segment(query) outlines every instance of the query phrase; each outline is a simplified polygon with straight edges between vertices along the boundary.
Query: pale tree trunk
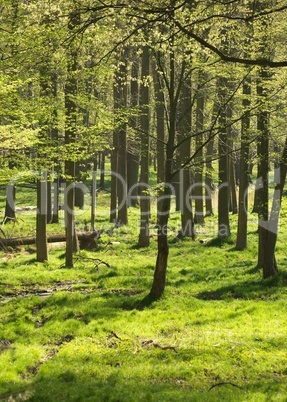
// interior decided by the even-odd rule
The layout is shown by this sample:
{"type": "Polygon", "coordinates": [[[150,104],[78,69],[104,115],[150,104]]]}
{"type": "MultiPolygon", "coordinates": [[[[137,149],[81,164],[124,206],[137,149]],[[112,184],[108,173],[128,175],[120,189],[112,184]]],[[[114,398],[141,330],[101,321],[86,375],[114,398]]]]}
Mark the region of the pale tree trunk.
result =
{"type": "Polygon", "coordinates": [[[6,196],[5,213],[3,221],[4,225],[5,224],[11,221],[16,221],[15,207],[16,203],[16,187],[14,183],[9,183],[6,188],[6,196]]]}
{"type": "Polygon", "coordinates": [[[115,223],[116,223],[117,219],[117,200],[118,184],[117,175],[116,177],[117,171],[118,162],[117,151],[117,135],[115,131],[113,131],[113,148],[111,154],[111,188],[110,209],[110,222],[115,223]]]}
{"type": "Polygon", "coordinates": [[[96,159],[95,157],[94,161],[92,173],[91,193],[91,230],[94,231],[95,229],[95,225],[96,205],[96,200],[97,180],[97,164],[96,159]]]}
{"type": "MultiPolygon", "coordinates": [[[[263,271],[263,277],[266,278],[274,276],[277,274],[278,270],[277,264],[275,256],[275,248],[277,240],[279,218],[284,186],[286,180],[287,164],[287,138],[286,138],[281,160],[278,170],[278,177],[277,175],[278,182],[276,185],[274,192],[273,199],[270,216],[267,226],[264,228],[267,233],[265,233],[266,239],[264,246],[263,271]]],[[[267,225],[265,221],[260,223],[263,225],[267,225]]]]}
{"type": "Polygon", "coordinates": [[[43,262],[48,260],[48,250],[46,229],[47,221],[47,180],[45,177],[43,180],[39,179],[37,181],[37,204],[36,227],[36,258],[38,262],[43,262]]]}
{"type": "Polygon", "coordinates": [[[101,159],[99,164],[100,176],[99,188],[103,190],[105,189],[105,151],[104,151],[102,152],[101,153],[101,159]]]}
{"type": "Polygon", "coordinates": [[[140,93],[141,117],[140,119],[141,123],[141,161],[140,184],[140,190],[139,194],[140,202],[140,227],[138,243],[138,247],[148,247],[150,243],[149,230],[150,198],[149,200],[149,144],[150,127],[149,108],[149,86],[150,64],[149,50],[148,46],[143,46],[142,63],[142,79],[140,93]]]}
{"type": "Polygon", "coordinates": [[[249,164],[249,140],[250,118],[250,111],[251,81],[248,77],[243,85],[243,108],[244,112],[241,123],[241,140],[239,182],[239,203],[238,218],[237,233],[236,248],[240,250],[247,248],[247,229],[248,207],[249,164]]]}

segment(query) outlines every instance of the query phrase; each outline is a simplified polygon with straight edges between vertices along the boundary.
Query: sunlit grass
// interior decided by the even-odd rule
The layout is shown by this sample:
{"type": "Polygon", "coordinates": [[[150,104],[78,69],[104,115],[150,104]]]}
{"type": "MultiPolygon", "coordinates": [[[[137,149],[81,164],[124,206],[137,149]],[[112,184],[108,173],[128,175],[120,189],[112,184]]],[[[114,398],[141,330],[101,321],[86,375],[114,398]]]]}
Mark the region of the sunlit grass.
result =
{"type": "MultiPolygon", "coordinates": [[[[216,220],[208,217],[205,226],[197,228],[198,234],[196,241],[177,239],[179,214],[172,209],[169,234],[170,252],[165,296],[161,300],[144,309],[140,303],[149,292],[152,281],[156,255],[156,236],[152,235],[149,249],[137,249],[139,210],[135,208],[129,210],[129,226],[116,228],[107,220],[108,196],[103,192],[98,198],[97,228],[106,230],[99,240],[98,249],[81,251],[71,269],[64,268],[64,248],[51,248],[48,262],[42,264],[35,262],[35,247],[0,254],[0,399],[40,401],[186,401],[286,401],[287,385],[287,333],[286,318],[287,274],[284,236],[279,234],[277,256],[280,272],[276,279],[263,280],[261,271],[256,269],[257,251],[256,217],[249,224],[248,251],[235,251],[236,216],[231,216],[232,236],[227,242],[216,239],[216,220]],[[109,265],[100,264],[92,258],[98,258],[109,265]]],[[[24,224],[13,231],[28,235],[34,227],[34,216],[21,216],[24,224]]],[[[77,216],[79,230],[89,218],[89,206],[77,216]]],[[[61,232],[62,226],[49,227],[51,232],[61,232]]],[[[153,209],[151,230],[154,230],[155,214],[153,209]]]]}

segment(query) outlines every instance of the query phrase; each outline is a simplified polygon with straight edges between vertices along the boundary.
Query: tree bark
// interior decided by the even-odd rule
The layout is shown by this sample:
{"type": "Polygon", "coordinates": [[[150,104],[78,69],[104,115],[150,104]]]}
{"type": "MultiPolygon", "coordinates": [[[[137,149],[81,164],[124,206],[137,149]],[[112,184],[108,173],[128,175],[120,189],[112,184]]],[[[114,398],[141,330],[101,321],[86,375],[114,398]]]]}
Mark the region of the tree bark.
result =
{"type": "Polygon", "coordinates": [[[220,78],[218,81],[218,94],[220,105],[220,114],[219,118],[220,130],[218,141],[219,165],[219,179],[218,202],[218,237],[225,238],[230,236],[229,209],[229,185],[228,162],[228,148],[227,123],[227,107],[226,103],[227,97],[227,87],[228,83],[226,78],[220,78]]]}
{"type": "MultiPolygon", "coordinates": [[[[162,82],[161,81],[161,76],[156,66],[154,66],[154,86],[156,102],[156,127],[157,137],[156,148],[157,170],[157,181],[158,187],[157,202],[157,210],[161,211],[162,206],[160,204],[163,195],[163,191],[162,186],[164,182],[165,178],[165,125],[166,121],[165,116],[165,99],[162,82]]],[[[159,52],[157,57],[161,58],[164,56],[159,52]]],[[[157,222],[159,219],[157,217],[157,222]]]]}
{"type": "MultiPolygon", "coordinates": [[[[180,96],[180,110],[179,115],[180,117],[177,128],[178,136],[180,163],[182,165],[189,161],[191,156],[191,123],[192,117],[191,88],[191,77],[189,73],[182,84],[180,96]]],[[[179,170],[179,181],[180,185],[179,200],[179,207],[181,215],[181,228],[179,234],[181,236],[195,238],[194,223],[192,210],[191,193],[190,168],[188,165],[179,170]]],[[[183,70],[186,70],[185,65],[183,70]]]]}
{"type": "Polygon", "coordinates": [[[15,209],[16,199],[16,187],[14,183],[8,183],[7,187],[6,188],[6,198],[5,213],[3,221],[4,225],[12,220],[15,221],[16,219],[15,209]]]}
{"type": "Polygon", "coordinates": [[[141,161],[140,184],[140,190],[139,194],[140,204],[140,227],[138,243],[138,247],[147,247],[150,245],[149,228],[150,201],[149,188],[149,149],[150,143],[149,139],[150,131],[149,102],[149,86],[150,64],[149,50],[148,46],[143,46],[142,63],[142,78],[140,92],[140,96],[141,116],[140,120],[141,126],[141,161]]]}
{"type": "MultiPolygon", "coordinates": [[[[77,49],[71,48],[68,63],[68,71],[65,89],[65,144],[68,146],[76,141],[77,113],[77,106],[75,100],[77,93],[77,81],[75,76],[78,66],[77,57],[78,59],[77,49]]],[[[75,181],[75,164],[73,156],[67,155],[65,162],[66,191],[65,204],[66,228],[66,259],[65,261],[66,267],[73,267],[73,255],[74,251],[77,251],[77,241],[75,237],[74,203],[75,193],[74,185],[75,181]]],[[[76,12],[70,12],[69,29],[72,31],[75,26],[79,23],[79,14],[76,12]]]]}
{"type": "Polygon", "coordinates": [[[248,207],[248,196],[249,174],[249,146],[248,139],[249,141],[250,118],[250,109],[251,81],[248,77],[243,85],[243,104],[244,114],[241,123],[241,145],[240,156],[239,179],[239,201],[238,220],[237,231],[236,248],[240,250],[247,248],[247,229],[248,207]]]}
{"type": "Polygon", "coordinates": [[[47,182],[46,178],[43,180],[37,179],[37,205],[36,228],[36,258],[38,262],[43,262],[48,260],[47,233],[46,235],[47,215],[47,182]]]}
{"type": "Polygon", "coordinates": [[[194,181],[195,179],[194,187],[194,201],[195,199],[194,206],[195,204],[194,213],[194,219],[195,223],[200,224],[204,224],[203,197],[203,163],[202,159],[203,153],[202,149],[203,139],[203,134],[199,133],[203,131],[204,125],[204,106],[205,102],[204,95],[204,87],[202,86],[204,78],[202,71],[200,71],[198,77],[198,86],[196,98],[196,134],[197,132],[196,141],[196,150],[198,150],[195,160],[195,170],[194,181]]]}

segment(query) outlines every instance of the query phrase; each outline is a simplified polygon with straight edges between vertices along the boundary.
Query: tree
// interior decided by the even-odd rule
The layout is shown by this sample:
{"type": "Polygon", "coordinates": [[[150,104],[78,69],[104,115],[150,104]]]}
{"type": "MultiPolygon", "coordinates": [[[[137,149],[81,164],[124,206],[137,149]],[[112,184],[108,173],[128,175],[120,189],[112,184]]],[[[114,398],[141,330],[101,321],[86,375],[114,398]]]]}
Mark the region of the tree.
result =
{"type": "Polygon", "coordinates": [[[140,228],[138,244],[139,247],[148,247],[150,243],[149,232],[149,216],[150,214],[149,173],[150,131],[149,95],[150,66],[149,47],[147,45],[143,46],[142,61],[142,75],[140,89],[140,100],[141,114],[140,118],[141,140],[141,163],[139,196],[140,202],[140,228]]]}

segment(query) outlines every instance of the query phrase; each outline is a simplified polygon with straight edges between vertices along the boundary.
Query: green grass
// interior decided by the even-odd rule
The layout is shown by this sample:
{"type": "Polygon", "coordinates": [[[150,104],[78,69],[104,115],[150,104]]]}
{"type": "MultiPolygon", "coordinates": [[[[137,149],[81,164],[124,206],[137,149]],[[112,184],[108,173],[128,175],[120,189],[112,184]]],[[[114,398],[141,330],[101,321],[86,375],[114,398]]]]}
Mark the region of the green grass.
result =
{"type": "MultiPolygon", "coordinates": [[[[156,237],[152,237],[150,249],[137,249],[136,244],[139,212],[136,208],[129,211],[130,226],[117,228],[103,235],[95,251],[82,251],[73,268],[64,268],[64,248],[51,248],[48,262],[41,264],[36,262],[33,248],[0,254],[0,401],[108,401],[131,402],[144,401],[286,401],[287,389],[287,331],[286,318],[287,274],[284,238],[280,235],[276,254],[281,273],[275,279],[263,280],[261,271],[256,270],[257,237],[254,226],[250,225],[249,248],[245,252],[234,249],[234,235],[227,241],[218,241],[212,232],[213,218],[207,219],[205,227],[198,228],[199,236],[197,241],[176,239],[178,214],[172,211],[170,222],[170,250],[166,291],[163,299],[145,308],[140,303],[149,292],[153,277],[156,253],[156,237]],[[99,258],[110,265],[99,264],[90,258],[99,258]],[[209,240],[201,245],[200,239],[209,240]],[[111,240],[120,244],[108,244],[111,240]]],[[[97,225],[106,229],[112,229],[106,218],[108,196],[103,192],[98,199],[97,225]]],[[[13,232],[19,233],[34,227],[34,217],[19,214],[23,222],[14,224],[13,232]]],[[[79,228],[89,216],[88,207],[78,218],[79,228]]],[[[61,225],[48,228],[52,232],[62,231],[61,225]]],[[[235,234],[236,217],[232,216],[232,230],[235,234]]]]}

